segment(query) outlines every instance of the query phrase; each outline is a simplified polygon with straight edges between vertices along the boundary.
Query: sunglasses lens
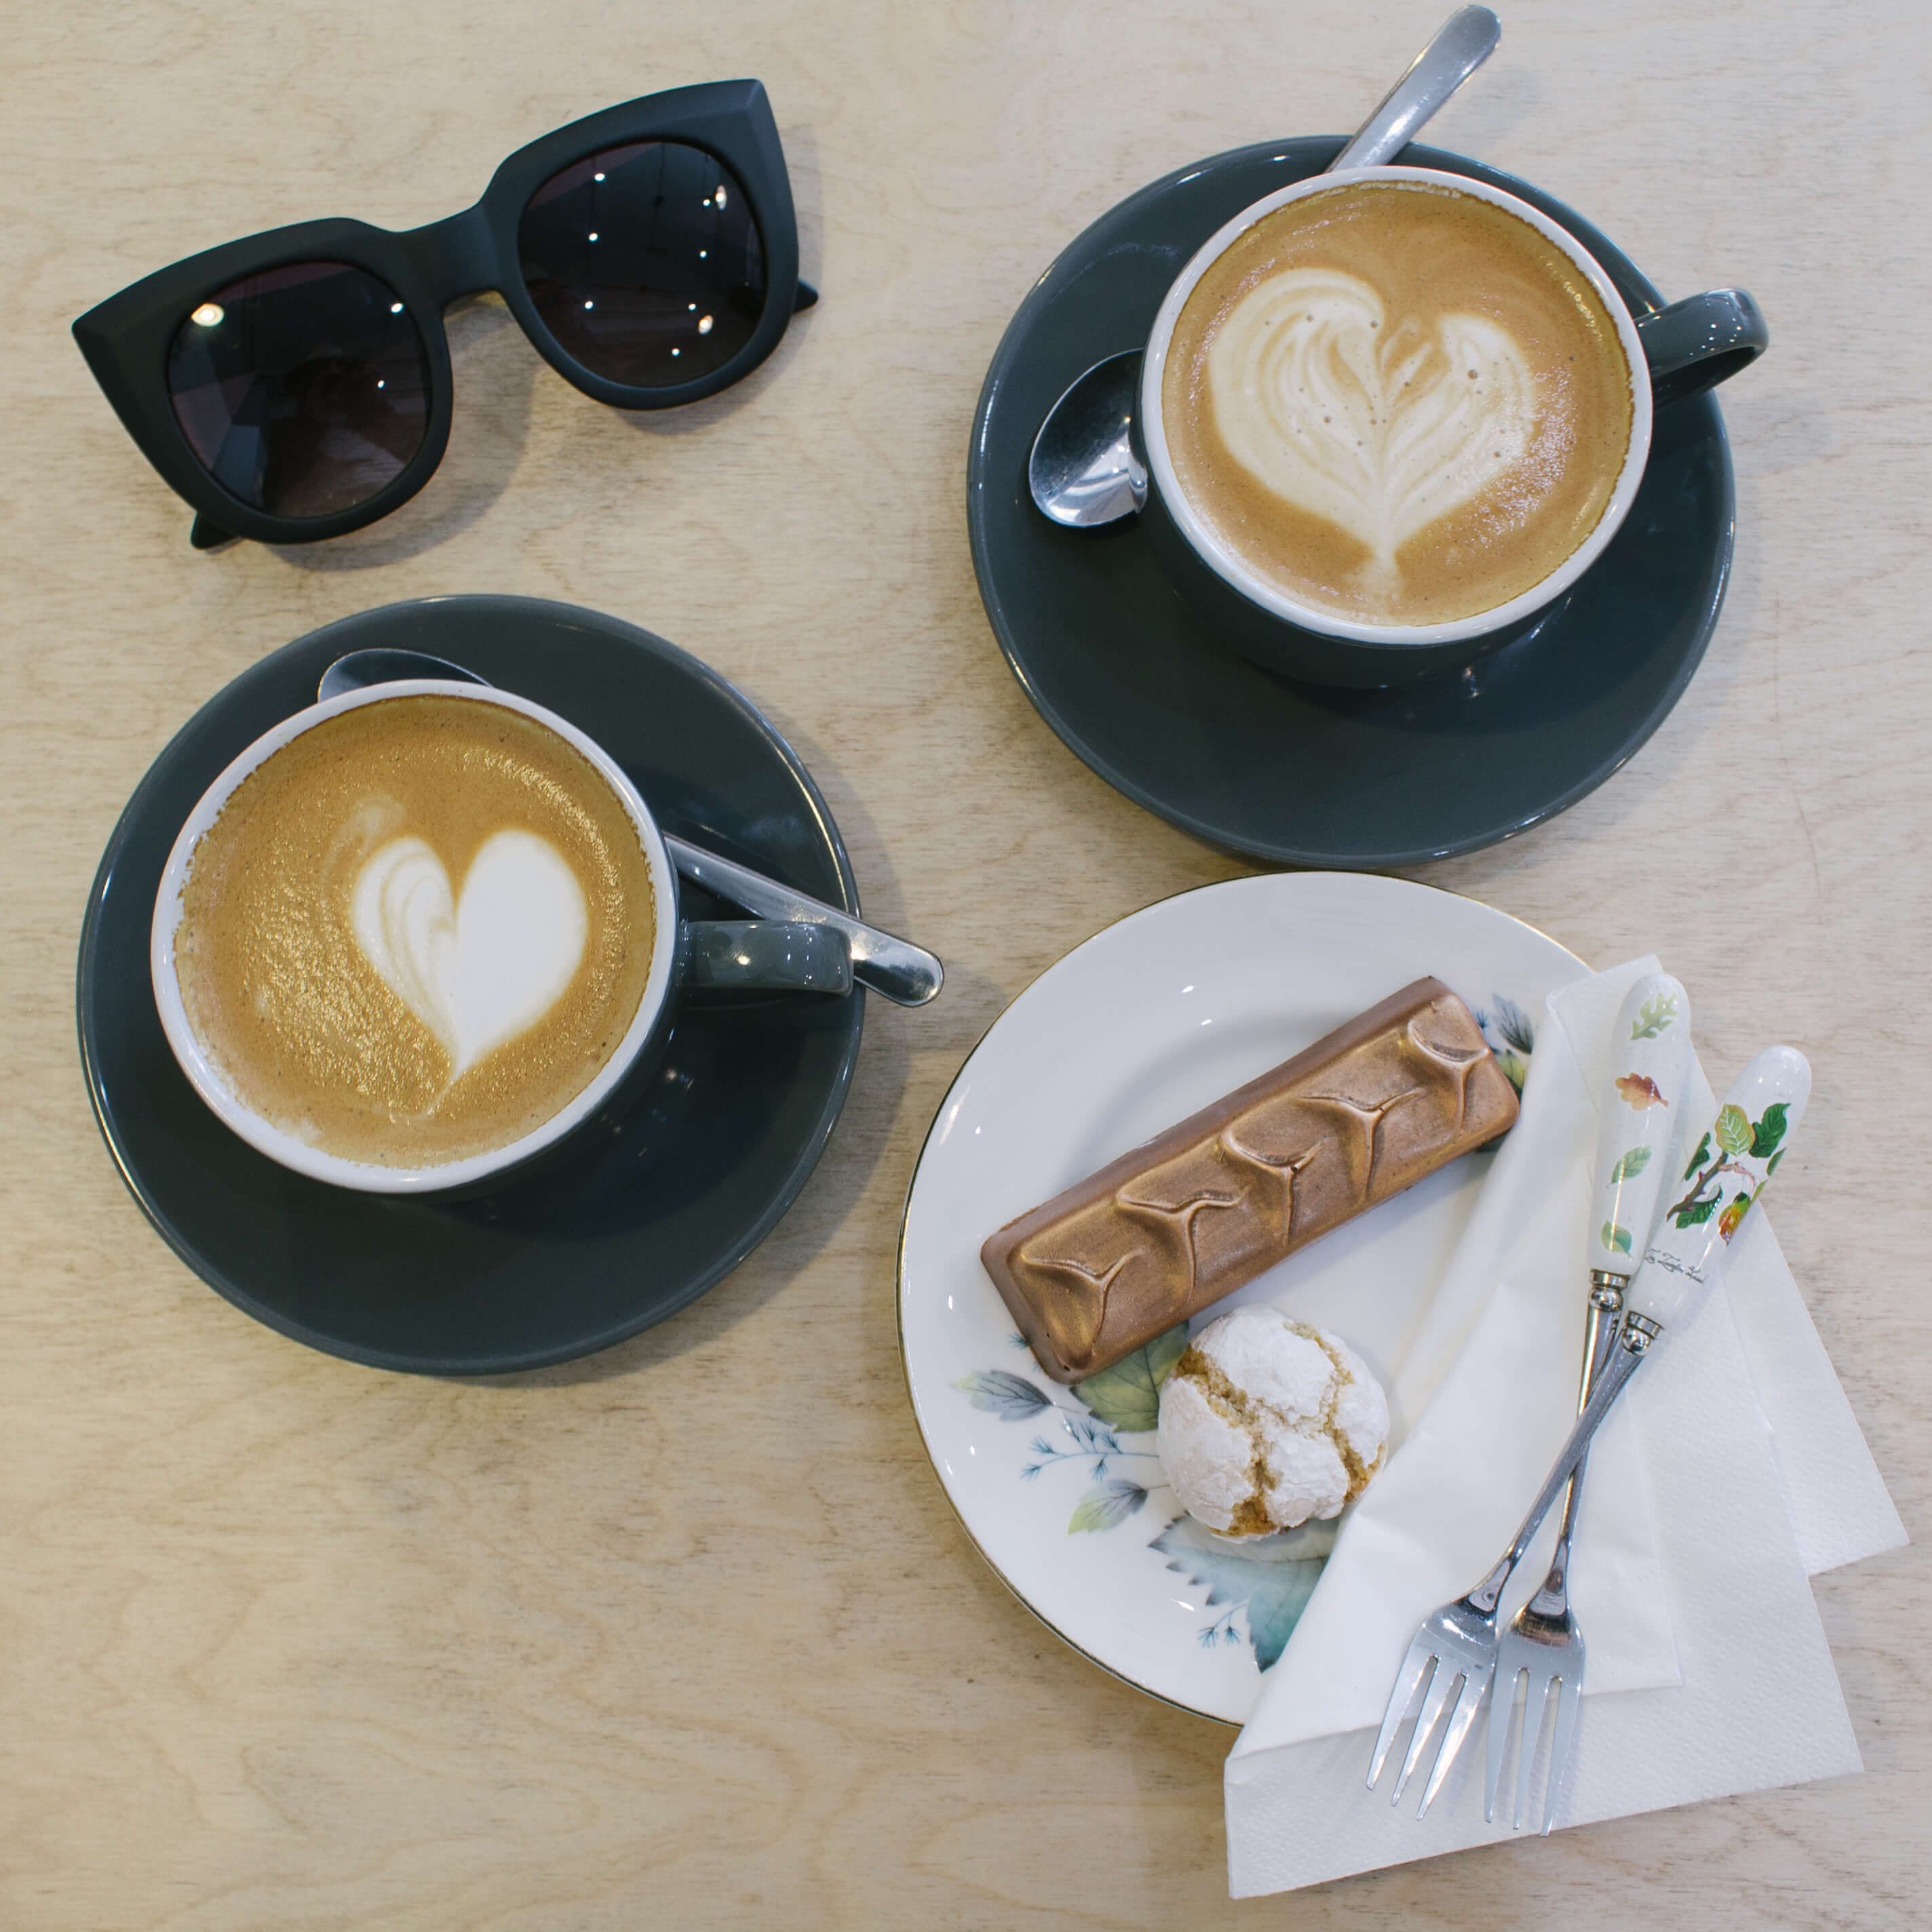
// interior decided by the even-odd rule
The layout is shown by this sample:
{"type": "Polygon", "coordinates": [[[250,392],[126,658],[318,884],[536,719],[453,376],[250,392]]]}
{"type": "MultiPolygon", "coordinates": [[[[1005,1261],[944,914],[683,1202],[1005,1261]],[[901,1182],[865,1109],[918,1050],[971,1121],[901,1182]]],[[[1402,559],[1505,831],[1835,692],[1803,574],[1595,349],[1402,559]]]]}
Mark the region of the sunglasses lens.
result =
{"type": "Polygon", "coordinates": [[[710,154],[680,142],[651,142],[617,147],[592,156],[555,176],[533,195],[520,220],[518,244],[524,281],[539,314],[565,352],[593,374],[629,387],[669,388],[697,380],[722,367],[748,342],[765,308],[767,290],[761,240],[746,195],[734,174],[710,154]]]}
{"type": "Polygon", "coordinates": [[[188,440],[209,472],[237,498],[271,514],[294,518],[321,517],[368,502],[393,481],[422,446],[429,424],[430,369],[419,332],[398,295],[373,273],[342,262],[316,261],[288,265],[239,280],[206,297],[182,324],[169,351],[168,383],[174,412],[188,440]]]}

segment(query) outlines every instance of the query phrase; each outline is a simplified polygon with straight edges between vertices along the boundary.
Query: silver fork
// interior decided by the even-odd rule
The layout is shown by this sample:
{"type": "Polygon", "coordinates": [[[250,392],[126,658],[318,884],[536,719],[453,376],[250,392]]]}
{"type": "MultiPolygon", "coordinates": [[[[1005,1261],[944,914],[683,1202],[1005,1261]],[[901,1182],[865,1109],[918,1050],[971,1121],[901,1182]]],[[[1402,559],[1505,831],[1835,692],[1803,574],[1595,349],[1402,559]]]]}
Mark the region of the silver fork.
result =
{"type": "Polygon", "coordinates": [[[1509,1577],[1559,1492],[1565,1487],[1623,1388],[1660,1334],[1686,1321],[1721,1274],[1730,1236],[1768,1181],[1770,1169],[1789,1145],[1809,1096],[1810,1070],[1802,1055],[1785,1046],[1762,1052],[1741,1074],[1699,1144],[1689,1171],[1690,1191],[1663,1216],[1625,1297],[1628,1304],[1616,1345],[1598,1371],[1587,1403],[1504,1556],[1474,1591],[1426,1617],[1406,1652],[1376,1741],[1367,1781],[1372,1790],[1418,1691],[1428,1686],[1394,1797],[1399,1800],[1458,1681],[1462,1684],[1417,1814],[1423,1815],[1443,1785],[1494,1678],[1497,1660],[1496,1604],[1509,1577]]]}
{"type": "MultiPolygon", "coordinates": [[[[1674,1118],[1667,1110],[1682,1102],[1690,1056],[1689,1001],[1681,984],[1662,974],[1642,976],[1629,989],[1611,1033],[1609,1090],[1603,1096],[1591,1229],[1591,1288],[1579,1408],[1585,1407],[1621,1315],[1634,1254],[1642,1252],[1654,1220],[1674,1118]]],[[[1485,1820],[1493,1820],[1504,1748],[1513,1727],[1517,1678],[1526,1678],[1513,1828],[1522,1829],[1546,1705],[1553,1684],[1558,1692],[1541,1830],[1551,1831],[1574,1751],[1587,1648],[1568,1604],[1567,1575],[1586,1462],[1580,1460],[1569,1484],[1552,1560],[1541,1587],[1520,1610],[1501,1637],[1489,1724],[1485,1782],[1485,1820]]]]}
{"type": "MultiPolygon", "coordinates": [[[[1486,1817],[1491,1817],[1518,1672],[1528,1670],[1538,1723],[1549,1682],[1559,1678],[1569,1694],[1569,1720],[1573,1725],[1583,1654],[1582,1640],[1567,1607],[1567,1569],[1582,1475],[1581,1463],[1568,1484],[1556,1558],[1543,1588],[1498,1640],[1496,1617],[1500,1594],[1540,1518],[1526,1525],[1502,1562],[1468,1595],[1432,1613],[1412,1642],[1386,1712],[1368,1783],[1377,1783],[1386,1751],[1426,1672],[1430,1682],[1391,1801],[1400,1800],[1459,1678],[1462,1686],[1418,1814],[1433,1801],[1476,1719],[1483,1696],[1502,1672],[1492,1707],[1486,1792],[1486,1817]]],[[[1597,1159],[1598,1186],[1592,1219],[1593,1282],[1579,1406],[1587,1404],[1598,1364],[1617,1326],[1631,1256],[1649,1231],[1662,1171],[1642,1131],[1681,1090],[1688,1039],[1688,1002],[1678,982],[1660,974],[1642,977],[1628,991],[1612,1031],[1612,1085],[1603,1108],[1597,1159]],[[1638,1127],[1625,1126],[1634,1108],[1638,1127]]],[[[1532,1754],[1538,1730],[1532,1724],[1525,1729],[1524,1757],[1532,1754]]]]}
{"type": "MultiPolygon", "coordinates": [[[[1366,1782],[1371,1790],[1377,1784],[1396,1735],[1426,1682],[1423,1702],[1390,1801],[1399,1802],[1457,1684],[1460,1685],[1417,1812],[1421,1817],[1438,1795],[1475,1720],[1494,1678],[1498,1658],[1497,1606],[1502,1592],[1588,1440],[1580,1420],[1578,1430],[1501,1560],[1473,1590],[1426,1617],[1407,1650],[1378,1736],[1366,1782]]],[[[1608,1410],[1608,1400],[1584,1413],[1592,1431],[1608,1410]]]]}

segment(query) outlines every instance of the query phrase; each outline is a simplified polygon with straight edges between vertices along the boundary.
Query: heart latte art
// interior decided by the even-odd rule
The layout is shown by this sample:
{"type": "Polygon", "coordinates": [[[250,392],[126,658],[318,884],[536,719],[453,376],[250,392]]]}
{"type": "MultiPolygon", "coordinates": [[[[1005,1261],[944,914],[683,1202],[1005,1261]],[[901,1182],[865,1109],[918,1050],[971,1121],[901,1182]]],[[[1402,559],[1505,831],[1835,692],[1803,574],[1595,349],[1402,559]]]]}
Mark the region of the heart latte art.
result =
{"type": "Polygon", "coordinates": [[[1586,274],[1527,221],[1474,196],[1414,183],[1363,182],[1327,188],[1271,211],[1240,233],[1198,280],[1176,322],[1161,382],[1162,426],[1180,493],[1216,538],[1252,570],[1314,609],[1376,624],[1430,625],[1478,615],[1535,587],[1586,541],[1608,506],[1628,450],[1633,418],[1629,375],[1615,325],[1586,274]]]}
{"type": "Polygon", "coordinates": [[[582,961],[589,921],[583,891],[568,866],[548,842],[527,832],[502,830],[487,839],[472,862],[459,901],[453,899],[448,874],[440,858],[421,837],[404,837],[382,847],[364,864],[352,898],[352,926],[363,952],[392,992],[437,1039],[448,1055],[452,1082],[480,1059],[538,1022],[567,990],[582,961]]]}
{"type": "Polygon", "coordinates": [[[290,741],[243,780],[195,851],[184,893],[175,960],[189,1024],[229,1086],[250,1110],[328,1152],[376,1163],[428,1168],[508,1145],[552,1118],[594,1078],[628,1031],[650,974],[657,920],[649,866],[634,824],[616,791],[577,749],[539,721],[488,701],[418,694],[346,709],[290,741]]]}
{"type": "Polygon", "coordinates": [[[1368,283],[1338,269],[1288,269],[1262,282],[1239,301],[1218,332],[1207,354],[1208,385],[1222,438],[1237,462],[1291,506],[1336,524],[1371,553],[1372,581],[1387,591],[1399,588],[1396,552],[1432,523],[1481,496],[1526,455],[1535,427],[1536,386],[1524,357],[1502,326],[1479,315],[1444,314],[1428,332],[1412,322],[1391,327],[1384,304],[1368,283]]]}

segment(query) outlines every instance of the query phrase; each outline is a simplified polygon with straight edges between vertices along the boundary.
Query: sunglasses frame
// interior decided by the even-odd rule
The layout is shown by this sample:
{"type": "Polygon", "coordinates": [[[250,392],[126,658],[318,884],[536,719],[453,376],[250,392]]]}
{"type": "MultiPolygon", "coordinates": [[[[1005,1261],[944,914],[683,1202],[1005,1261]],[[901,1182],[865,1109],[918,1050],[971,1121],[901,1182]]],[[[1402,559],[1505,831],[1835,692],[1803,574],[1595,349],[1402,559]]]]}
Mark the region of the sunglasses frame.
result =
{"type": "Polygon", "coordinates": [[[197,513],[191,541],[203,549],[240,537],[278,544],[324,540],[376,522],[416,494],[436,470],[446,449],[453,410],[453,377],[443,313],[457,298],[488,290],[499,293],[537,351],[565,380],[595,399],[622,410],[661,410],[696,400],[738,382],[772,352],[794,313],[817,301],[816,290],[800,280],[796,216],[779,134],[762,82],[749,80],[694,85],[644,97],[575,122],[519,149],[500,165],[479,201],[463,212],[409,231],[388,231],[348,218],[317,220],[271,230],[195,254],[130,285],[76,320],[72,332],[91,370],[130,435],[159,474],[197,513]],[[170,349],[184,321],[200,301],[243,278],[299,262],[334,260],[374,273],[394,289],[415,320],[429,369],[429,422],[422,444],[397,476],[364,503],[318,517],[294,518],[271,514],[236,497],[201,464],[176,417],[166,376],[170,349]],[[735,356],[709,374],[677,386],[636,388],[597,375],[563,350],[539,316],[522,279],[517,231],[530,199],[550,178],[599,150],[652,140],[680,142],[704,151],[730,170],[746,194],[766,266],[766,302],[752,336],[735,356]]]}

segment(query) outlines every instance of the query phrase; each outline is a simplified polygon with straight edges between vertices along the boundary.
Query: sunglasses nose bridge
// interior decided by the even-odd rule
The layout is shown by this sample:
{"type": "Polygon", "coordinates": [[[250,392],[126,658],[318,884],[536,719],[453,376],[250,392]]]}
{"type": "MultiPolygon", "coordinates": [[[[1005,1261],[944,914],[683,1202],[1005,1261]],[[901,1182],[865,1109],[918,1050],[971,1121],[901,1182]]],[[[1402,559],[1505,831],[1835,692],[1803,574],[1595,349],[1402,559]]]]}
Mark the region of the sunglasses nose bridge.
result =
{"type": "Polygon", "coordinates": [[[500,287],[501,278],[490,230],[483,208],[480,206],[409,232],[403,238],[443,305],[466,295],[500,287]]]}

